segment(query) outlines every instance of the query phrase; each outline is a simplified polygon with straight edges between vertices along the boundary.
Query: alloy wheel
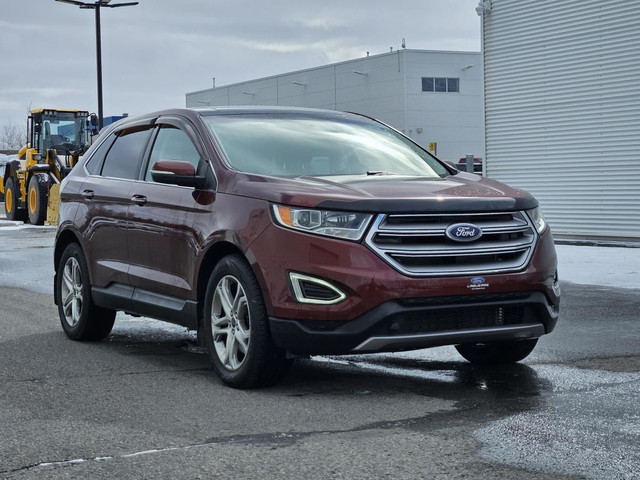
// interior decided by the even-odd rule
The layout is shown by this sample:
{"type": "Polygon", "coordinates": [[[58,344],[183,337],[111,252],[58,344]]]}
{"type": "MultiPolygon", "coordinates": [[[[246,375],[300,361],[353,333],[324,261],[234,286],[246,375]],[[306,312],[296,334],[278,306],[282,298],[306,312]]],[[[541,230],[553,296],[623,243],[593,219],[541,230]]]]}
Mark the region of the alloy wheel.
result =
{"type": "Polygon", "coordinates": [[[68,325],[73,328],[79,322],[82,310],[83,299],[82,288],[82,277],[79,263],[75,257],[69,257],[65,263],[62,274],[61,293],[61,298],[65,320],[68,325]]]}
{"type": "Polygon", "coordinates": [[[233,275],[227,275],[220,280],[216,287],[213,298],[211,314],[211,323],[213,338],[213,342],[217,356],[224,367],[233,371],[238,370],[242,365],[246,357],[249,348],[251,319],[247,297],[244,289],[240,282],[233,275]]]}

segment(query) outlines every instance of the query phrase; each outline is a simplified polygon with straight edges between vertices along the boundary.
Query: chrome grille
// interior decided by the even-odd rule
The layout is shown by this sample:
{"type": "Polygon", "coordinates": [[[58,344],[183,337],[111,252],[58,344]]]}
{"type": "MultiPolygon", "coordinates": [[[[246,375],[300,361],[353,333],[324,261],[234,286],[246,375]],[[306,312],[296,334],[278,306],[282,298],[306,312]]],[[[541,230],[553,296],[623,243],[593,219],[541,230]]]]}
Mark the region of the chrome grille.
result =
{"type": "Polygon", "coordinates": [[[513,271],[520,270],[526,266],[532,254],[537,237],[533,226],[524,212],[498,212],[500,213],[460,214],[378,215],[365,241],[368,246],[398,271],[411,276],[473,275],[513,271]],[[462,243],[449,239],[444,233],[449,226],[458,223],[470,223],[481,228],[484,233],[477,241],[462,243]]]}

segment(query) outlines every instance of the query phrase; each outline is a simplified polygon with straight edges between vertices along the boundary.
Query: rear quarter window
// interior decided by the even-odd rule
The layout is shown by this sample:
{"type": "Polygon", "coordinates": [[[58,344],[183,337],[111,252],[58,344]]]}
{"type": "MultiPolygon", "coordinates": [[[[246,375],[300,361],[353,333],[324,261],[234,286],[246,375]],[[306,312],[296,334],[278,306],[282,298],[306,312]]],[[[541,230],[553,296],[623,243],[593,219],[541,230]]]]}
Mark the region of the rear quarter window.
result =
{"type": "Polygon", "coordinates": [[[111,135],[98,147],[90,158],[85,165],[86,170],[92,175],[100,175],[104,161],[106,155],[109,150],[115,139],[115,135],[111,135]]]}

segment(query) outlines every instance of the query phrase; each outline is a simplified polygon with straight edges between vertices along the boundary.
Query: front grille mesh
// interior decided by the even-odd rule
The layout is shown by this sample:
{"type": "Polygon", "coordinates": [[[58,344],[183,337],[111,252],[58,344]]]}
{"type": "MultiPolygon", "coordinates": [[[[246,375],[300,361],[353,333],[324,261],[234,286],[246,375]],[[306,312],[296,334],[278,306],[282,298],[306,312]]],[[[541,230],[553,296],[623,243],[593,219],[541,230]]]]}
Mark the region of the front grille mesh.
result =
{"type": "Polygon", "coordinates": [[[500,212],[485,214],[431,214],[409,215],[379,215],[366,239],[366,244],[392,266],[404,274],[413,276],[472,275],[513,271],[523,269],[530,259],[536,240],[536,234],[527,216],[522,212],[500,212]],[[444,233],[449,226],[458,223],[470,223],[481,228],[484,233],[477,241],[461,243],[450,239],[444,233]]]}
{"type": "Polygon", "coordinates": [[[461,309],[450,309],[414,312],[405,312],[394,315],[378,326],[376,334],[383,335],[401,335],[431,333],[488,327],[519,325],[535,322],[535,317],[530,307],[526,306],[506,306],[502,307],[490,306],[461,309]]]}

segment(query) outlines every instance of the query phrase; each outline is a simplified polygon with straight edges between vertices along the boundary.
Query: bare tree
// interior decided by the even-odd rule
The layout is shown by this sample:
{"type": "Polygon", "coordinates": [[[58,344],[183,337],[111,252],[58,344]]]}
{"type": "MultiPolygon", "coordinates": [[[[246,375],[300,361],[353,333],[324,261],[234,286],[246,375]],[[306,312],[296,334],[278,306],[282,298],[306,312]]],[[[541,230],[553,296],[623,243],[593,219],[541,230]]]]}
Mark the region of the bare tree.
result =
{"type": "Polygon", "coordinates": [[[23,146],[24,140],[24,133],[21,128],[17,124],[10,123],[3,126],[0,132],[0,147],[7,150],[19,150],[23,146]]]}

